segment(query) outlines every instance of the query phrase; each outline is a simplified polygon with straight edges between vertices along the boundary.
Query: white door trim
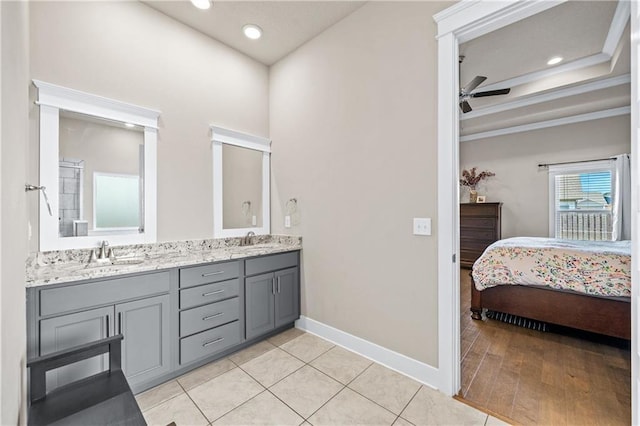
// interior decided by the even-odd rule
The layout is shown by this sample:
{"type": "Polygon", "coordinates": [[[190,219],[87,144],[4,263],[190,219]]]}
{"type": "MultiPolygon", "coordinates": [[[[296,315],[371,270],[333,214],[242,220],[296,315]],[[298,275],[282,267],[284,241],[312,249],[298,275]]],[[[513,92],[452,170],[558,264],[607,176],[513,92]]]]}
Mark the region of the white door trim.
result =
{"type": "Polygon", "coordinates": [[[438,29],[438,203],[438,306],[439,389],[450,396],[460,391],[460,362],[459,263],[459,188],[458,184],[459,168],[459,117],[457,101],[458,85],[458,48],[459,44],[546,10],[564,2],[537,0],[524,1],[510,0],[501,1],[483,0],[470,0],[460,2],[434,16],[438,29]]]}
{"type": "Polygon", "coordinates": [[[640,324],[638,320],[638,303],[640,299],[640,291],[638,287],[638,282],[640,247],[640,223],[638,222],[640,209],[640,169],[638,165],[640,158],[640,152],[637,147],[640,142],[640,89],[638,85],[640,69],[638,62],[640,59],[638,50],[640,46],[640,8],[634,0],[631,4],[631,165],[632,187],[631,195],[632,209],[632,275],[631,298],[631,384],[632,388],[631,401],[632,424],[636,425],[640,423],[639,408],[639,385],[640,377],[638,369],[640,365],[640,352],[638,334],[638,328],[640,324]]]}

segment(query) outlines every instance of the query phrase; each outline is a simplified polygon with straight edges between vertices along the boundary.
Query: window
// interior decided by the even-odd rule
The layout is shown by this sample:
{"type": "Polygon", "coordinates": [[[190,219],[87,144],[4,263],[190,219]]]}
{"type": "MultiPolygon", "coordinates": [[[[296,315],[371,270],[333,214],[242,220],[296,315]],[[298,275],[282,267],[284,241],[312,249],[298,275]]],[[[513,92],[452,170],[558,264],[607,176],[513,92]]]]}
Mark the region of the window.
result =
{"type": "Polygon", "coordinates": [[[584,240],[614,240],[614,234],[614,194],[616,194],[615,181],[615,165],[614,160],[603,160],[603,161],[576,163],[568,165],[549,166],[550,204],[550,236],[561,239],[584,240]]]}
{"type": "Polygon", "coordinates": [[[140,217],[140,176],[130,175],[94,172],[94,191],[93,195],[94,225],[96,231],[129,230],[137,232],[141,228],[140,217]]]}

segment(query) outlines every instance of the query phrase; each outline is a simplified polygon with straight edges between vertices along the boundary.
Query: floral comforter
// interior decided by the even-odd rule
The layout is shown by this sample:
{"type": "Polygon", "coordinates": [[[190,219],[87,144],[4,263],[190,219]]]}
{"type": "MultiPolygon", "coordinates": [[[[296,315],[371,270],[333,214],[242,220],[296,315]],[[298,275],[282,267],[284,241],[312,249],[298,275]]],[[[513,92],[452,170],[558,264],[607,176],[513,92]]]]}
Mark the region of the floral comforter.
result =
{"type": "Polygon", "coordinates": [[[498,241],[487,248],[484,253],[474,264],[472,274],[477,289],[481,290],[499,285],[535,285],[564,290],[570,290],[591,295],[630,297],[631,287],[631,241],[578,241],[547,238],[518,237],[498,241]]]}

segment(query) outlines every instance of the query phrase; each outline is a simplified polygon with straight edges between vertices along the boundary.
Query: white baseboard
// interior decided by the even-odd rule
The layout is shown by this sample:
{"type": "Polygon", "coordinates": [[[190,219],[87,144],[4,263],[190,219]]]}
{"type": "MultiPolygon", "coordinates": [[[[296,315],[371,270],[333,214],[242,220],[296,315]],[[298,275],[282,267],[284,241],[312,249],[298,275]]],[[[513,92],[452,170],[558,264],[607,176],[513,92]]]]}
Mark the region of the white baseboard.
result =
{"type": "Polygon", "coordinates": [[[439,382],[440,373],[437,368],[371,342],[325,324],[301,315],[299,320],[296,321],[295,326],[300,329],[322,338],[400,373],[434,389],[440,389],[439,382]]]}

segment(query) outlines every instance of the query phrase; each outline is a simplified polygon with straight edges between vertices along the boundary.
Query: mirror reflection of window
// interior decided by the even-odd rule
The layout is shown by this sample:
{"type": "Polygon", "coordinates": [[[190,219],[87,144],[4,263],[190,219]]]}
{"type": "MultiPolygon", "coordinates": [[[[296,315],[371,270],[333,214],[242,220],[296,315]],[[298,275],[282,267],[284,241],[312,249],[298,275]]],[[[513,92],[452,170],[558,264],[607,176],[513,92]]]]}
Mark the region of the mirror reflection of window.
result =
{"type": "Polygon", "coordinates": [[[222,148],[223,180],[223,228],[232,229],[258,227],[262,227],[262,162],[263,152],[223,143],[222,148]]]}
{"type": "Polygon", "coordinates": [[[140,232],[143,227],[141,220],[143,208],[140,201],[144,199],[140,183],[143,170],[143,158],[144,136],[143,129],[136,126],[129,126],[124,123],[105,120],[86,115],[61,111],[59,131],[59,183],[60,187],[59,220],[59,235],[63,237],[104,234],[116,230],[129,229],[133,232],[140,232]],[[94,183],[94,176],[100,176],[94,183]]]}
{"type": "Polygon", "coordinates": [[[140,204],[140,180],[139,176],[133,175],[122,175],[94,172],[94,194],[93,205],[95,230],[99,231],[112,230],[136,230],[140,225],[140,209],[138,208],[140,204]]]}

